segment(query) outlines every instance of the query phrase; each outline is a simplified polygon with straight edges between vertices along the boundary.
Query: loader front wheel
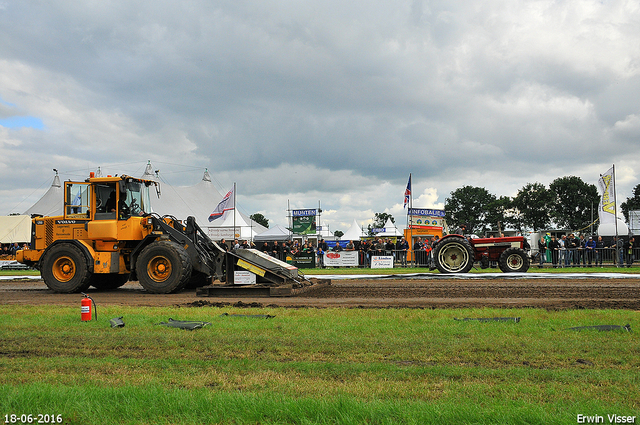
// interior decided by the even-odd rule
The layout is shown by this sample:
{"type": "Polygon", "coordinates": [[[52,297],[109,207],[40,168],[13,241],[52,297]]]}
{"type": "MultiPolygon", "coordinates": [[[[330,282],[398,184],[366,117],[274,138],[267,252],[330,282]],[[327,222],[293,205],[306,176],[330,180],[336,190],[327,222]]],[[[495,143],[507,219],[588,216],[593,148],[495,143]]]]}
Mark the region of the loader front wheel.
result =
{"type": "Polygon", "coordinates": [[[42,259],[41,272],[44,282],[51,290],[61,293],[74,293],[84,291],[89,287],[91,274],[88,268],[87,262],[81,250],[76,246],[70,243],[60,243],[49,248],[42,259]]]}
{"type": "Polygon", "coordinates": [[[180,245],[174,242],[168,241],[158,241],[152,243],[143,249],[136,262],[136,269],[139,282],[145,290],[151,293],[170,293],[180,291],[189,281],[192,271],[192,265],[189,257],[185,249],[180,245]]]}

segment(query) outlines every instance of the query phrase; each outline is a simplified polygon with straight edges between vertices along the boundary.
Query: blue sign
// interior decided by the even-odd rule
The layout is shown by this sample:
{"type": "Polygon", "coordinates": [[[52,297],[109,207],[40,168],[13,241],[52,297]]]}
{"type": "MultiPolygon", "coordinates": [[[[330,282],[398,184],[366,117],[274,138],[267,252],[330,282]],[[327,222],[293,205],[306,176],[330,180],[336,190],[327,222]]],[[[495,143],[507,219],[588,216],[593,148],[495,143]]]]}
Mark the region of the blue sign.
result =
{"type": "Polygon", "coordinates": [[[300,209],[298,210],[292,210],[293,215],[294,217],[309,216],[316,216],[316,209],[300,209]]]}
{"type": "Polygon", "coordinates": [[[445,212],[444,210],[432,209],[426,209],[410,208],[408,212],[409,215],[418,216],[441,217],[445,217],[445,212]]]}

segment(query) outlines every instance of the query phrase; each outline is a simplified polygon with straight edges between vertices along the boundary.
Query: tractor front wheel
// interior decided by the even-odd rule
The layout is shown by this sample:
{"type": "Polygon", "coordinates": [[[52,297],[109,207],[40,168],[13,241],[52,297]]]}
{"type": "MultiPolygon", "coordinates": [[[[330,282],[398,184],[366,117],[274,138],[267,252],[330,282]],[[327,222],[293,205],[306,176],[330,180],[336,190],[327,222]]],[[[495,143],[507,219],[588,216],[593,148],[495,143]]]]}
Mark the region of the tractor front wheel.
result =
{"type": "Polygon", "coordinates": [[[528,257],[524,250],[517,248],[509,248],[502,253],[499,258],[499,266],[501,270],[506,273],[515,272],[526,272],[530,266],[530,262],[528,257]]]}
{"type": "Polygon", "coordinates": [[[192,266],[191,261],[185,249],[180,245],[174,242],[168,241],[156,241],[144,248],[138,257],[136,263],[136,271],[139,282],[149,293],[168,293],[177,292],[184,288],[189,281],[192,271],[192,266]]]}
{"type": "Polygon", "coordinates": [[[466,273],[470,271],[474,263],[474,252],[468,240],[463,237],[457,236],[451,236],[443,239],[438,242],[434,250],[434,259],[437,269],[442,273],[466,273]]]}

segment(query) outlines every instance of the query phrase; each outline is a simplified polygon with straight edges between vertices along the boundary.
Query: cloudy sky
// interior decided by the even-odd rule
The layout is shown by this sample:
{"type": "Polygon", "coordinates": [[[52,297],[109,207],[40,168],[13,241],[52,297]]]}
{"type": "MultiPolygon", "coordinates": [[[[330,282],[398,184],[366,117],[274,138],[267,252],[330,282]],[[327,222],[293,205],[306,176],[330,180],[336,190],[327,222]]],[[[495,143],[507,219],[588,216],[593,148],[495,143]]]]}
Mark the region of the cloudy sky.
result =
{"type": "Polygon", "coordinates": [[[238,202],[246,214],[261,212],[273,223],[287,224],[287,203],[293,208],[323,207],[323,222],[333,230],[346,230],[354,220],[364,225],[378,212],[392,213],[398,223],[405,223],[402,200],[409,173],[413,175],[414,207],[442,207],[450,192],[463,185],[483,186],[496,195],[513,196],[527,183],[539,182],[547,185],[557,177],[575,175],[592,184],[615,163],[618,200],[623,202],[639,181],[640,143],[640,4],[636,1],[489,0],[485,1],[318,1],[295,0],[253,1],[0,1],[0,214],[25,211],[46,191],[57,168],[62,179],[82,178],[100,166],[103,173],[141,175],[149,159],[167,183],[175,186],[196,184],[207,167],[221,193],[238,184],[238,202]]]}

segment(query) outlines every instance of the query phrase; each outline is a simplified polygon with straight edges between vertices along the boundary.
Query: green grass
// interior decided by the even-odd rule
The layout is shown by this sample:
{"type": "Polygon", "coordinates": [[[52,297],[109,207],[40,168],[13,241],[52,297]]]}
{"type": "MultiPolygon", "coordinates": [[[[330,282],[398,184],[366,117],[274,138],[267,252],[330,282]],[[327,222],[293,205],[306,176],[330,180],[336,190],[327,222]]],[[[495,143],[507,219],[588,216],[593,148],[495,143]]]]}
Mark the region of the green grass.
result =
{"type": "Polygon", "coordinates": [[[376,423],[509,423],[576,423],[576,414],[603,415],[610,413],[638,415],[640,404],[640,344],[635,333],[566,330],[572,326],[610,324],[638,326],[639,312],[620,310],[587,310],[565,311],[484,309],[448,310],[399,309],[327,309],[147,308],[98,305],[99,321],[82,323],[79,308],[44,306],[0,306],[0,414],[46,413],[62,415],[66,423],[164,423],[179,424],[202,423],[376,423]],[[192,332],[157,325],[168,318],[211,321],[211,325],[192,332]],[[453,318],[498,316],[521,317],[520,323],[457,321],[453,318]],[[220,316],[224,313],[275,315],[273,319],[220,316]],[[124,315],[125,328],[111,329],[107,319],[124,315]]]}

